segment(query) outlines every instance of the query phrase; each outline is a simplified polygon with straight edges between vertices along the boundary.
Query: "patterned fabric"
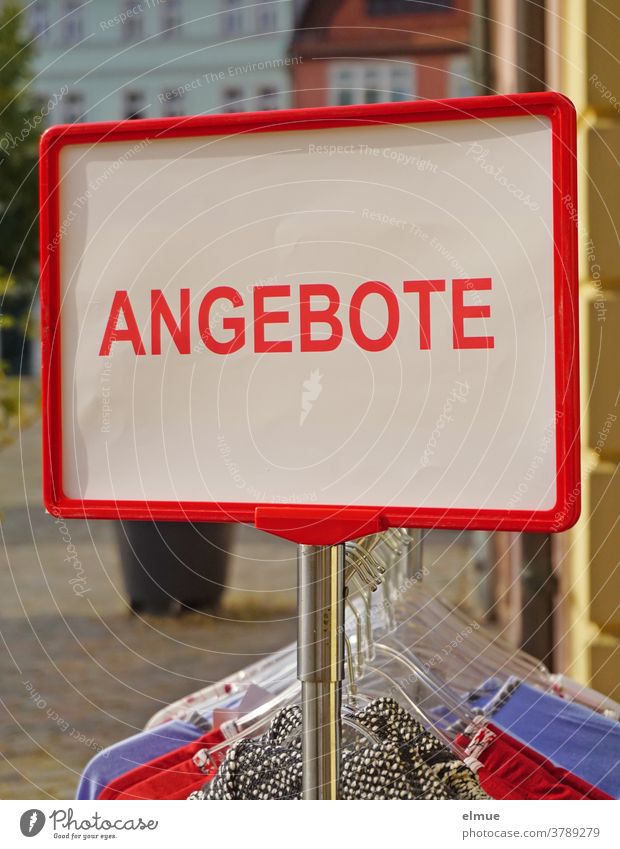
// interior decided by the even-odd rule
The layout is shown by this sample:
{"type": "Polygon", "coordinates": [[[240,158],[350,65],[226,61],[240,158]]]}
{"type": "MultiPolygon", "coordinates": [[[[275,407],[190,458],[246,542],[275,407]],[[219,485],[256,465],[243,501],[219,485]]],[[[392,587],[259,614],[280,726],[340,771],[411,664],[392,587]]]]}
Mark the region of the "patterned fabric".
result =
{"type": "MultiPolygon", "coordinates": [[[[371,733],[378,742],[370,744],[360,738],[343,755],[339,797],[346,800],[361,799],[456,799],[469,800],[489,798],[480,787],[473,773],[396,702],[392,699],[383,698],[375,701],[353,717],[356,722],[371,733]]],[[[285,708],[277,714],[266,734],[255,740],[243,740],[233,744],[214,779],[188,798],[196,800],[300,799],[302,786],[301,726],[301,709],[297,706],[285,708]]]]}

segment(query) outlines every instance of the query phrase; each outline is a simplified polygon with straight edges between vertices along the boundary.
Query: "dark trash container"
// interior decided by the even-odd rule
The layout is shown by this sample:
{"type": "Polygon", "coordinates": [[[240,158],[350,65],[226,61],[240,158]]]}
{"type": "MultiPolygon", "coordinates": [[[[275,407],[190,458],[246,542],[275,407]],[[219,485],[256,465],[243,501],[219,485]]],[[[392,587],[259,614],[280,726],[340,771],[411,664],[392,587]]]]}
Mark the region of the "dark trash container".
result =
{"type": "Polygon", "coordinates": [[[226,585],[228,555],[231,547],[233,526],[228,524],[138,521],[116,521],[124,581],[130,606],[134,612],[157,613],[162,614],[179,612],[184,608],[214,608],[219,601],[226,585]]]}

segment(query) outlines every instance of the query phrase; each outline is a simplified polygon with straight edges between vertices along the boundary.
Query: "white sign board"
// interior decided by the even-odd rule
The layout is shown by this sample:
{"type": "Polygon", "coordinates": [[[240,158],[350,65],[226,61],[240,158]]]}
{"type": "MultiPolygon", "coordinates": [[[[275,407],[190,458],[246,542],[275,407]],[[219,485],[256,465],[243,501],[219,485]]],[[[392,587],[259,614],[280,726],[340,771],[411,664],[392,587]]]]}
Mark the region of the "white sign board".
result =
{"type": "Polygon", "coordinates": [[[571,112],[567,102],[554,95],[469,100],[466,115],[449,105],[410,104],[191,119],[53,128],[45,137],[43,163],[44,320],[48,508],[66,515],[136,516],[253,521],[257,507],[272,505],[271,515],[294,516],[295,510],[368,508],[389,524],[562,529],[576,518],[578,475],[576,408],[576,313],[574,267],[574,164],[570,166],[571,112]]]}

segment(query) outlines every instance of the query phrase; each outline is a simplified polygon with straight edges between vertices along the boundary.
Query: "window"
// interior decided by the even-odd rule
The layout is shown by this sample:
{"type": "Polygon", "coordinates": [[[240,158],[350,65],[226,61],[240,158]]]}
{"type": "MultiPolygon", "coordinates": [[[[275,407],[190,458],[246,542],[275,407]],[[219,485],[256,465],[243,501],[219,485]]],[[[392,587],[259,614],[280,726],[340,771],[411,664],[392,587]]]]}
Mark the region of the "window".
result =
{"type": "Polygon", "coordinates": [[[256,9],[256,31],[260,33],[271,32],[275,31],[277,27],[277,3],[272,0],[259,0],[256,9]]]}
{"type": "Polygon", "coordinates": [[[256,109],[261,110],[269,110],[278,108],[279,93],[277,88],[269,86],[262,86],[257,91],[257,98],[256,109]]]}
{"type": "Polygon", "coordinates": [[[182,0],[161,0],[161,29],[163,37],[168,38],[178,36],[179,30],[183,23],[182,6],[182,0]]]}
{"type": "Polygon", "coordinates": [[[124,91],[123,98],[123,119],[134,119],[146,117],[146,108],[144,93],[136,90],[124,91]]]}
{"type": "Polygon", "coordinates": [[[367,10],[369,15],[374,16],[401,15],[419,13],[427,13],[431,12],[438,13],[452,11],[453,5],[453,0],[367,0],[367,10]]]}
{"type": "Polygon", "coordinates": [[[352,69],[348,67],[338,66],[332,69],[330,85],[330,95],[333,103],[339,105],[349,105],[358,102],[359,92],[354,90],[355,79],[352,69]]]}
{"type": "Polygon", "coordinates": [[[121,30],[122,38],[125,42],[134,42],[142,39],[144,30],[143,23],[142,8],[141,4],[136,4],[135,0],[122,0],[120,12],[124,17],[121,30]]]}
{"type": "Polygon", "coordinates": [[[62,119],[64,123],[76,123],[84,120],[85,106],[85,100],[83,92],[73,91],[66,94],[62,101],[62,119]]]}
{"type": "Polygon", "coordinates": [[[65,44],[76,44],[81,41],[84,36],[83,3],[79,0],[66,0],[63,5],[62,11],[63,15],[62,20],[62,39],[65,44]]]}
{"type": "Polygon", "coordinates": [[[162,92],[162,117],[176,117],[183,116],[185,113],[183,103],[183,92],[178,88],[173,89],[169,89],[162,92]]]}
{"type": "Polygon", "coordinates": [[[390,70],[389,89],[390,94],[389,99],[393,101],[400,101],[412,99],[412,67],[408,64],[393,64],[390,70]]]}
{"type": "Polygon", "coordinates": [[[223,90],[222,95],[222,112],[229,112],[244,111],[245,107],[243,89],[236,87],[228,87],[223,90]]]}
{"type": "Polygon", "coordinates": [[[383,79],[382,78],[381,69],[377,66],[371,66],[362,70],[362,77],[360,82],[362,90],[363,101],[367,103],[374,103],[379,102],[385,99],[385,94],[381,91],[383,79]]]}
{"type": "Polygon", "coordinates": [[[329,80],[330,90],[330,103],[337,105],[344,105],[406,100],[411,99],[413,92],[412,78],[413,70],[409,64],[400,62],[344,63],[339,62],[331,67],[329,80]]]}
{"type": "Polygon", "coordinates": [[[451,58],[448,65],[447,97],[466,97],[476,95],[476,90],[471,61],[469,54],[461,54],[451,58]]]}
{"type": "Polygon", "coordinates": [[[240,35],[243,31],[243,10],[241,7],[242,0],[222,0],[222,6],[224,11],[221,17],[221,22],[222,34],[230,36],[240,35]]]}
{"type": "Polygon", "coordinates": [[[38,39],[41,41],[47,40],[49,36],[50,20],[49,7],[48,3],[36,1],[29,9],[29,31],[32,39],[38,39]]]}

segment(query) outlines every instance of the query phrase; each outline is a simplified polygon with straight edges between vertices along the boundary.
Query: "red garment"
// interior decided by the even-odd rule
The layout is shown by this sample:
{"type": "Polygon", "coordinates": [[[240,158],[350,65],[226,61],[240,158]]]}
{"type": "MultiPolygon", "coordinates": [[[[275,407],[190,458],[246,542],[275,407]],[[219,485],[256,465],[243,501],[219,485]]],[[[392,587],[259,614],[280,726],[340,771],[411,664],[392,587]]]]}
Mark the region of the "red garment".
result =
{"type": "Polygon", "coordinates": [[[211,780],[217,772],[218,766],[225,754],[225,749],[218,752],[217,763],[210,762],[206,772],[201,771],[192,758],[203,749],[208,749],[224,741],[224,737],[219,728],[209,732],[193,742],[157,758],[146,764],[139,766],[116,778],[99,795],[99,800],[123,799],[127,800],[186,799],[193,791],[198,789],[211,780]]]}
{"type": "Polygon", "coordinates": [[[566,770],[557,766],[531,748],[519,742],[493,725],[489,725],[471,737],[460,735],[454,741],[467,751],[473,753],[473,760],[478,766],[472,765],[483,789],[494,799],[521,799],[525,800],[558,799],[589,799],[606,800],[611,798],[605,793],[566,770]]]}

